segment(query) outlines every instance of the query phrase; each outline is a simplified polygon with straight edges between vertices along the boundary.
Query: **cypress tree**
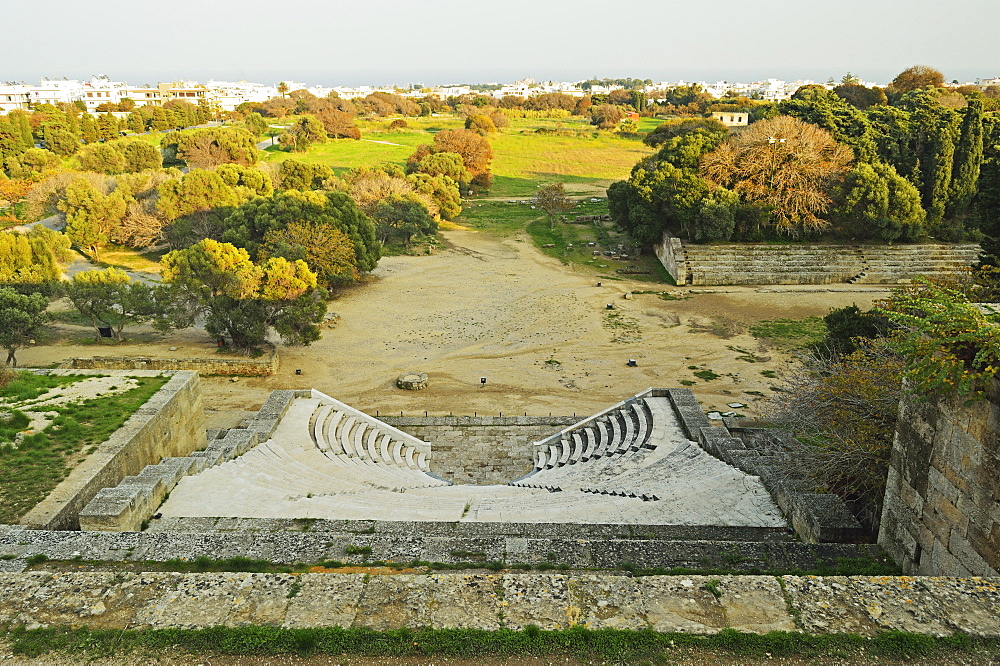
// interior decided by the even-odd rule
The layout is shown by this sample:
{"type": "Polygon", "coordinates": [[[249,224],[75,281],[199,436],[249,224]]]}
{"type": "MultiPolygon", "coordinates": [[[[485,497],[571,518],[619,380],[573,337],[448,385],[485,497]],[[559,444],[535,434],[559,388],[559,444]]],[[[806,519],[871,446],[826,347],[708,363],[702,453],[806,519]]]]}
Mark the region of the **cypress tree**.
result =
{"type": "Polygon", "coordinates": [[[976,191],[983,159],[983,121],[982,102],[978,99],[972,99],[964,112],[958,140],[955,150],[950,197],[947,213],[949,217],[957,216],[966,211],[976,191]]]}
{"type": "Polygon", "coordinates": [[[81,118],[80,129],[81,137],[84,143],[89,144],[94,143],[98,141],[98,135],[96,123],[94,119],[91,115],[85,113],[81,118]]]}

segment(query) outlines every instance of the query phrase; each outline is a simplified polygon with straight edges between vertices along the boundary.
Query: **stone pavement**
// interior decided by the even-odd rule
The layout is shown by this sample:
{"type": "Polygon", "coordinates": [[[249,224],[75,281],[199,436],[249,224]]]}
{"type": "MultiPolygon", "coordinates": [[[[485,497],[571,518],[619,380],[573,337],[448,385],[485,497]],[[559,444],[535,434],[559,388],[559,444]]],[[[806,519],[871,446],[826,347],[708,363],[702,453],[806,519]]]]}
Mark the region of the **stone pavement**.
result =
{"type": "Polygon", "coordinates": [[[105,572],[57,574],[35,572],[19,574],[0,573],[0,623],[26,627],[67,626],[98,628],[192,628],[257,625],[290,627],[444,628],[519,629],[531,624],[549,630],[576,626],[712,634],[726,628],[759,633],[781,630],[826,634],[851,632],[869,636],[890,629],[940,636],[963,632],[975,637],[1000,637],[1000,579],[883,577],[655,576],[638,578],[596,574],[515,574],[455,573],[430,575],[189,573],[139,573],[105,572]]]}

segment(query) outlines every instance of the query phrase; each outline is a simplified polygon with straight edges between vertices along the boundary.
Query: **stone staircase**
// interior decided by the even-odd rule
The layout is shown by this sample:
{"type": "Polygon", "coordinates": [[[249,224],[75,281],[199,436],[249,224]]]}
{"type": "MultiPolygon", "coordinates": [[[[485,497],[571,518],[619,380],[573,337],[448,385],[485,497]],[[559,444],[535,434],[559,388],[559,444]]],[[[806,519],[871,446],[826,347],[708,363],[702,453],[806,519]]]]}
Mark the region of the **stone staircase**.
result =
{"type": "Polygon", "coordinates": [[[361,519],[505,523],[574,523],[712,525],[780,529],[787,526],[780,512],[758,481],[710,455],[683,435],[669,401],[649,390],[535,444],[535,470],[530,476],[507,485],[452,485],[428,473],[431,445],[318,392],[295,396],[267,439],[241,455],[181,479],[158,511],[163,520],[180,518],[241,517],[264,519],[361,519]]]}
{"type": "Polygon", "coordinates": [[[818,284],[848,283],[855,284],[899,284],[909,282],[918,275],[950,276],[957,275],[977,261],[980,249],[976,244],[859,245],[755,244],[695,244],[683,242],[683,253],[675,253],[675,261],[683,266],[686,285],[818,284]]]}

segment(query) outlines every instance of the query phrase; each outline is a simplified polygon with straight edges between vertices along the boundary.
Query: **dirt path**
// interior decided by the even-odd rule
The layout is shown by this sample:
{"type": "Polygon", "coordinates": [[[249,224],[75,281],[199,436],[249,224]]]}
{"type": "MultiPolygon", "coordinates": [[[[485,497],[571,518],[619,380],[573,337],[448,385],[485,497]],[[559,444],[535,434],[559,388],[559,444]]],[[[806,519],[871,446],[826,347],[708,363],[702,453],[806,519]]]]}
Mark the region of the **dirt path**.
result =
{"type": "MultiPolygon", "coordinates": [[[[498,415],[590,414],[649,387],[675,387],[688,380],[705,408],[726,409],[727,402],[745,402],[747,414],[775,382],[760,371],[780,370],[789,357],[763,346],[745,331],[748,323],[763,319],[801,318],[855,303],[864,309],[885,292],[842,285],[828,288],[705,288],[683,300],[666,301],[651,293],[624,300],[627,291],[668,289],[684,295],[686,290],[629,280],[597,282],[596,276],[570,268],[544,255],[523,238],[500,239],[474,231],[446,231],[447,249],[430,256],[383,258],[374,281],[347,290],[329,305],[341,322],[308,348],[281,347],[281,367],[276,376],[267,378],[203,378],[207,409],[218,411],[221,422],[258,407],[275,388],[315,388],[370,413],[498,415]],[[394,379],[405,371],[421,371],[429,374],[430,388],[415,393],[396,389],[394,379]],[[689,366],[712,370],[722,376],[710,382],[695,378],[689,366]],[[750,351],[759,362],[738,359],[750,351]],[[628,358],[637,360],[637,367],[627,367],[628,358]]],[[[27,348],[18,354],[21,366],[45,365],[75,356],[113,355],[162,356],[206,356],[215,352],[214,344],[200,331],[186,329],[148,343],[112,347],[66,344],[27,348]]]]}

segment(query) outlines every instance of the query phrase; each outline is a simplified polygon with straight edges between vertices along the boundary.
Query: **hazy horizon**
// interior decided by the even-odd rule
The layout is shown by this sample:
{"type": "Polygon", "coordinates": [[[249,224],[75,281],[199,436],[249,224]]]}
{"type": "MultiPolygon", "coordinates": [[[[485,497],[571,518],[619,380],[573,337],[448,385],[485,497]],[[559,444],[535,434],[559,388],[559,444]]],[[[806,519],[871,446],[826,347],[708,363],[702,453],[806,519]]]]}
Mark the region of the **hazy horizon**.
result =
{"type": "Polygon", "coordinates": [[[953,0],[945,9],[935,0],[912,0],[904,6],[893,0],[845,0],[837,5],[775,0],[753,6],[741,0],[718,0],[711,5],[638,0],[622,7],[592,0],[509,0],[502,5],[446,0],[362,2],[303,0],[284,12],[260,0],[176,0],[171,4],[138,4],[124,1],[13,0],[5,15],[4,39],[7,62],[0,64],[0,80],[34,82],[42,76],[84,79],[99,73],[136,85],[181,79],[243,80],[271,83],[289,79],[329,86],[508,82],[530,76],[538,80],[580,80],[588,77],[750,81],[764,78],[838,80],[848,71],[865,80],[886,83],[905,68],[917,64],[935,67],[950,81],[1000,76],[1000,52],[995,45],[995,27],[1000,20],[1000,4],[993,0],[953,0]]]}

